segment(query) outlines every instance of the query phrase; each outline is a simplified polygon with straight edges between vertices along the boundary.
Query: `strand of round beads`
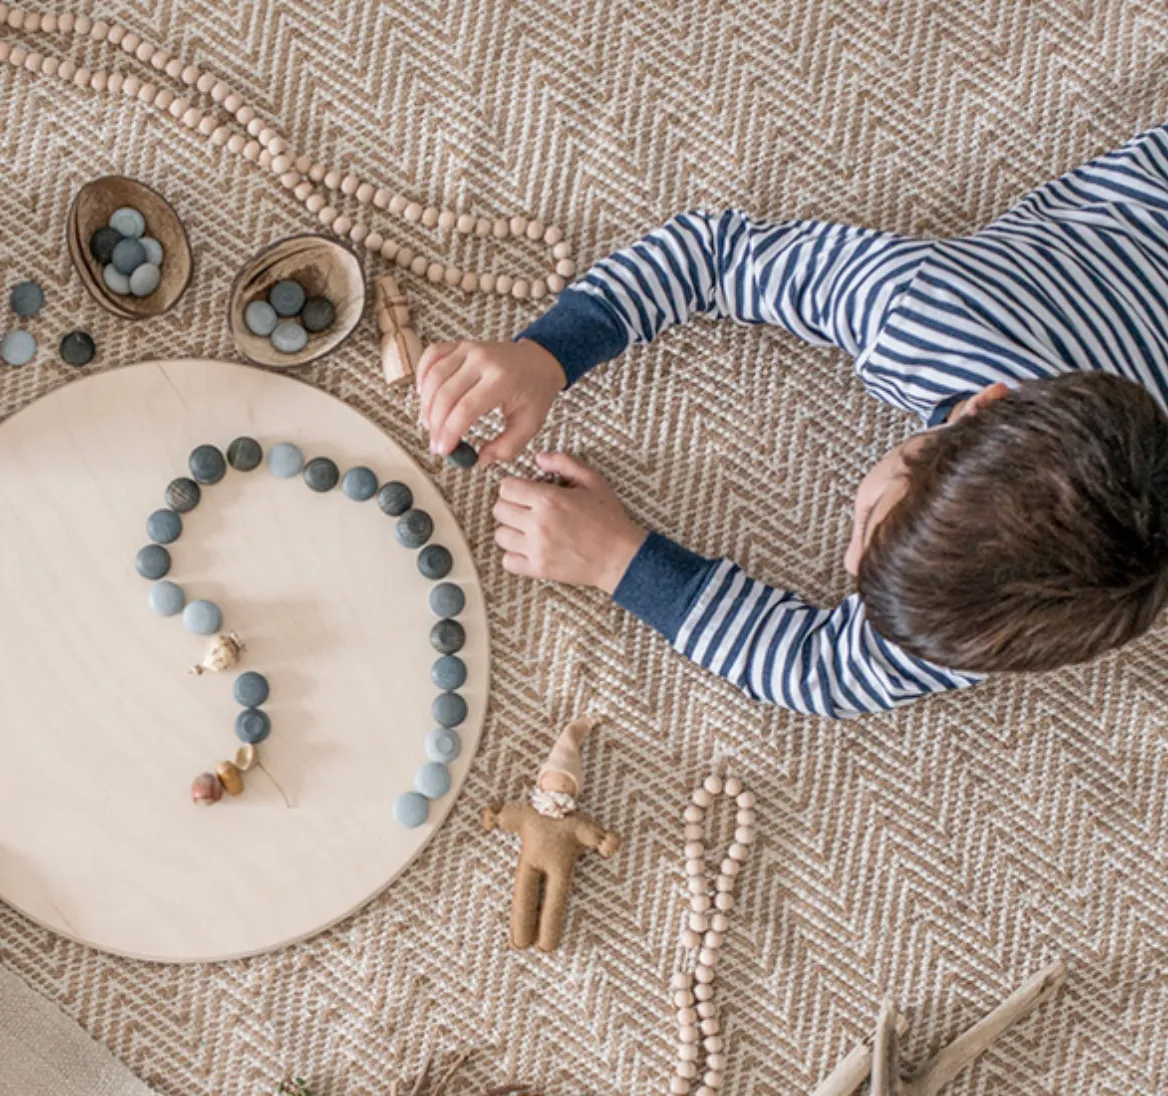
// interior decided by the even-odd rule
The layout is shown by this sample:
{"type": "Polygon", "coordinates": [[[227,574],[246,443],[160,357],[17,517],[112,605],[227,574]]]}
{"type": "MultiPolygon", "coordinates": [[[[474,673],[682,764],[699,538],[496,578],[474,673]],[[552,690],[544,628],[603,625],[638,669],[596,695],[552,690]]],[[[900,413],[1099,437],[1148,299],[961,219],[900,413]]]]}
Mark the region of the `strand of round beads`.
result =
{"type": "Polygon", "coordinates": [[[429,206],[295,152],[280,131],[225,82],[147,41],[121,25],[80,15],[27,12],[0,1],[0,25],[24,32],[72,35],[117,47],[158,74],[146,80],[114,71],[91,70],[0,39],[0,61],[77,86],[138,101],[157,110],[229,151],[272,172],[328,231],[432,282],[477,292],[537,300],[563,289],[576,272],[570,245],[560,227],[518,215],[487,217],[429,206]],[[380,212],[445,234],[456,233],[486,241],[510,238],[544,244],[550,249],[553,266],[545,276],[530,279],[505,273],[477,272],[437,261],[391,239],[336,207],[347,197],[369,216],[380,212]],[[157,83],[163,75],[181,85],[179,95],[157,83]],[[193,102],[197,93],[213,103],[206,110],[193,102]]]}
{"type": "Polygon", "coordinates": [[[734,891],[736,879],[755,839],[754,793],[744,789],[739,778],[710,775],[693,793],[691,802],[684,811],[685,866],[690,908],[680,941],[685,950],[697,953],[693,971],[677,971],[670,982],[679,1023],[678,1063],[669,1087],[672,1096],[686,1096],[701,1073],[697,1096],[718,1096],[725,1068],[724,1041],[713,989],[714,971],[729,924],[729,916],[735,905],[734,891]],[[706,863],[705,815],[716,798],[723,793],[737,808],[735,835],[711,888],[706,863]],[[698,1064],[703,1051],[706,1058],[704,1075],[698,1064]]]}

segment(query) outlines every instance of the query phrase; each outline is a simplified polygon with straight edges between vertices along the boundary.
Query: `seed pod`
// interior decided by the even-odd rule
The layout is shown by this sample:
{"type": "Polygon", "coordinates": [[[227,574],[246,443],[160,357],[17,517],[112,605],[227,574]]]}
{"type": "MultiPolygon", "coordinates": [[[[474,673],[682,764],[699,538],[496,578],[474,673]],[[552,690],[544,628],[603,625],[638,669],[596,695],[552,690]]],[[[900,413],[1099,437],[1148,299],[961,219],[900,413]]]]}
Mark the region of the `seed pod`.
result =
{"type": "Polygon", "coordinates": [[[236,797],[244,791],[244,784],[242,772],[235,764],[229,761],[219,761],[216,766],[217,779],[227,793],[236,797]]]}
{"type": "Polygon", "coordinates": [[[216,635],[209,642],[202,662],[192,667],[191,672],[200,675],[206,672],[221,672],[232,668],[239,662],[244,646],[238,635],[234,633],[216,635]]]}
{"type": "Polygon", "coordinates": [[[196,805],[205,806],[212,806],[222,798],[223,788],[216,774],[205,772],[196,776],[191,786],[191,798],[196,805]]]}

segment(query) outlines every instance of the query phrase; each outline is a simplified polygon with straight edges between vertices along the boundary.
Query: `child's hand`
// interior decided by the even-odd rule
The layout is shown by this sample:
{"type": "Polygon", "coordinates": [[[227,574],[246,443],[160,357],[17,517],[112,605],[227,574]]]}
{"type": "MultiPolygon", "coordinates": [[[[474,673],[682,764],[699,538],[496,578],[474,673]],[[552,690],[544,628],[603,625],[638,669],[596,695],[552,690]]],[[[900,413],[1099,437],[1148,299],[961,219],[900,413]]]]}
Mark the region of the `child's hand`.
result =
{"type": "Polygon", "coordinates": [[[567,487],[508,477],[500,484],[499,497],[493,512],[498,524],[494,540],[504,550],[503,567],[512,573],[573,584],[592,585],[612,595],[647,534],[629,518],[607,482],[586,464],[563,453],[538,454],[536,461],[543,471],[561,476],[567,487]]]}
{"type": "Polygon", "coordinates": [[[444,456],[450,453],[473,423],[496,407],[502,410],[506,424],[502,433],[479,451],[480,463],[514,458],[542,426],[556,396],[567,384],[566,374],[554,355],[530,339],[517,342],[468,342],[433,344],[425,351],[417,367],[416,385],[421,398],[421,420],[431,436],[431,450],[444,456]]]}

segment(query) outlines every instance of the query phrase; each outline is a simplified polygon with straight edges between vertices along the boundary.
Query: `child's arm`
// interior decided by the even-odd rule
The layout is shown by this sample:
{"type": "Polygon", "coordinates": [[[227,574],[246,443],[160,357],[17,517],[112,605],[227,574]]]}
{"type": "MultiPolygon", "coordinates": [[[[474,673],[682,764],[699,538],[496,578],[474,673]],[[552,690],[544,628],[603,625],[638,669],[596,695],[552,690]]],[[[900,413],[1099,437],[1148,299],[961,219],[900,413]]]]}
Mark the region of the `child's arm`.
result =
{"type": "Polygon", "coordinates": [[[481,451],[484,461],[514,457],[540,428],[557,393],[592,367],[619,355],[632,343],[649,340],[696,315],[780,326],[809,342],[836,345],[856,355],[872,342],[897,298],[910,281],[932,243],[861,228],[814,221],[772,222],[752,219],[737,210],[718,214],[686,213],[676,217],[634,245],[599,262],[560,296],[555,306],[522,333],[515,344],[466,342],[431,346],[420,361],[417,376],[422,415],[436,452],[448,454],[476,420],[497,407],[504,411],[506,430],[481,451]]]}

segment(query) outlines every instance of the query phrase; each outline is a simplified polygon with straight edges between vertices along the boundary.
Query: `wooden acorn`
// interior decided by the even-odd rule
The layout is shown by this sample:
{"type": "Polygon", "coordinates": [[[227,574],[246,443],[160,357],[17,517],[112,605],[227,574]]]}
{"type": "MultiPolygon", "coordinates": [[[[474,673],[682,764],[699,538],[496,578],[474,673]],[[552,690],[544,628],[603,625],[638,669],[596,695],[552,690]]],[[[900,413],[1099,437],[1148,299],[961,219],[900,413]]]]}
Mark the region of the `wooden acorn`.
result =
{"type": "Polygon", "coordinates": [[[411,326],[407,299],[401,292],[394,278],[390,275],[384,275],[375,282],[375,317],[380,336],[380,350],[383,372],[388,383],[393,384],[411,378],[414,374],[422,353],[421,341],[411,326]]]}
{"type": "Polygon", "coordinates": [[[539,773],[530,800],[483,808],[482,823],[486,830],[500,829],[519,835],[521,844],[511,911],[511,944],[518,949],[533,946],[544,952],[553,952],[561,941],[574,866],[579,856],[592,849],[607,859],[619,850],[620,838],[577,810],[576,799],[582,787],[580,744],[598,720],[582,717],[565,726],[539,773]]]}

